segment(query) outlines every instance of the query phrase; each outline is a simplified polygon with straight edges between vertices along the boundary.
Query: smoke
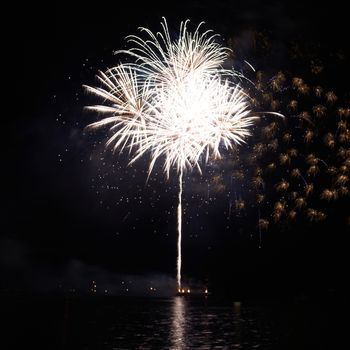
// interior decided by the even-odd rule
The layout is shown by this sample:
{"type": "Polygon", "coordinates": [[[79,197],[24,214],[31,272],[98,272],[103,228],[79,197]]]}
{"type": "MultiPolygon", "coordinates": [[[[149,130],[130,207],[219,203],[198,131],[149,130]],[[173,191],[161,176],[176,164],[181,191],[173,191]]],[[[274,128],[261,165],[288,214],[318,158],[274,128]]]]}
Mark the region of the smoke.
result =
{"type": "Polygon", "coordinates": [[[139,275],[114,273],[98,266],[90,265],[78,260],[71,260],[64,272],[60,288],[64,291],[74,291],[81,293],[95,293],[99,295],[119,295],[142,296],[150,296],[163,297],[173,295],[175,289],[176,283],[175,279],[165,274],[151,273],[139,275]]]}
{"type": "Polygon", "coordinates": [[[154,273],[149,273],[141,275],[115,273],[102,267],[96,265],[90,264],[78,259],[71,259],[67,262],[60,265],[34,260],[31,251],[24,243],[14,239],[5,238],[0,241],[0,264],[2,271],[2,286],[6,286],[8,291],[14,291],[38,293],[71,293],[81,295],[91,294],[102,295],[122,295],[139,296],[164,297],[173,295],[176,288],[176,280],[166,274],[154,273]]]}

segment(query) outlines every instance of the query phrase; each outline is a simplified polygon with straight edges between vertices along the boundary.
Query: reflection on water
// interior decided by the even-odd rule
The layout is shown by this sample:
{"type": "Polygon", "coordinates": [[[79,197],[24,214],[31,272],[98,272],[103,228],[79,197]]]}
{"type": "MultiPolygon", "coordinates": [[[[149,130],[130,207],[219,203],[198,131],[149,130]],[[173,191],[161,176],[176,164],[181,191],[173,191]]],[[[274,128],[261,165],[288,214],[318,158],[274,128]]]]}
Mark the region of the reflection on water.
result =
{"type": "Polygon", "coordinates": [[[186,341],[186,300],[182,297],[179,296],[174,298],[172,309],[172,326],[170,331],[170,335],[172,347],[172,349],[184,349],[188,348],[186,341]]]}
{"type": "Polygon", "coordinates": [[[233,303],[234,309],[234,313],[237,314],[235,315],[239,317],[241,313],[241,302],[235,302],[233,303]]]}
{"type": "Polygon", "coordinates": [[[170,341],[172,350],[193,349],[210,349],[214,348],[223,349],[231,349],[259,348],[263,345],[266,350],[271,343],[270,335],[269,329],[263,329],[253,314],[252,316],[248,310],[242,316],[242,306],[241,302],[234,302],[232,307],[224,306],[210,306],[204,301],[198,302],[182,297],[175,297],[172,302],[171,313],[170,341]]]}
{"type": "MultiPolygon", "coordinates": [[[[103,305],[92,312],[90,311],[88,318],[95,314],[95,318],[91,323],[86,325],[91,326],[90,331],[84,332],[79,340],[84,342],[84,349],[92,350],[101,349],[119,350],[124,349],[171,349],[175,350],[200,349],[272,349],[273,341],[269,321],[264,319],[258,311],[244,306],[240,302],[230,303],[230,305],[211,305],[207,299],[201,298],[195,299],[178,296],[170,299],[128,299],[121,302],[117,300],[109,306],[103,305]],[[83,341],[90,337],[92,338],[90,342],[83,341]]],[[[75,321],[71,316],[71,327],[75,329],[67,338],[65,349],[70,349],[75,339],[79,337],[79,329],[82,319],[81,310],[75,314],[79,318],[75,321]]]]}
{"type": "MultiPolygon", "coordinates": [[[[22,348],[18,345],[21,340],[35,349],[113,350],[132,349],[171,349],[175,350],[198,349],[240,349],[287,350],[334,349],[334,346],[326,347],[338,337],[332,337],[325,332],[325,322],[335,318],[331,316],[334,308],[324,310],[327,305],[300,305],[279,303],[255,304],[236,302],[221,304],[213,303],[211,299],[179,297],[163,299],[110,298],[76,298],[66,301],[65,306],[59,301],[44,301],[40,299],[16,305],[17,314],[16,325],[21,321],[23,330],[17,327],[17,335],[11,338],[16,344],[12,348],[22,348]]],[[[10,307],[8,314],[13,313],[13,307],[10,307]]]]}

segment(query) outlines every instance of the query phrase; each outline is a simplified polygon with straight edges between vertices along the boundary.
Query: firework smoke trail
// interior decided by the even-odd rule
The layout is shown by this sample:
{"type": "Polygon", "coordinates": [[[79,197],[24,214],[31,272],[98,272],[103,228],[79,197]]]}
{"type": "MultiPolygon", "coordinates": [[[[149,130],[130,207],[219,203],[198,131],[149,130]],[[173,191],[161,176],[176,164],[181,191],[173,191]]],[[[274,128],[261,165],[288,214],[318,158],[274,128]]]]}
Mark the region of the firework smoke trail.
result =
{"type": "Polygon", "coordinates": [[[178,234],[177,285],[181,289],[181,273],[182,205],[183,173],[196,167],[201,174],[201,163],[206,163],[211,158],[217,159],[221,157],[220,148],[228,149],[245,142],[246,137],[250,135],[249,128],[257,117],[251,115],[246,94],[234,80],[241,78],[241,74],[223,69],[222,65],[228,57],[229,49],[218,44],[214,40],[216,36],[207,31],[200,33],[201,23],[192,34],[187,29],[188,21],[181,22],[179,38],[172,41],[165,18],[162,24],[163,32],[154,34],[147,28],[140,28],[149,37],[145,40],[137,36],[130,36],[129,41],[135,46],[128,50],[118,51],[131,57],[135,62],[120,64],[104,73],[100,72],[97,77],[103,87],[98,88],[86,86],[87,91],[103,99],[103,104],[89,107],[89,109],[108,116],[89,125],[90,128],[108,127],[112,135],[105,144],[121,151],[127,148],[131,156],[129,165],[147,153],[150,157],[148,175],[149,177],[157,160],[163,159],[163,169],[168,179],[173,168],[179,176],[179,190],[177,214],[177,228],[178,234]]]}

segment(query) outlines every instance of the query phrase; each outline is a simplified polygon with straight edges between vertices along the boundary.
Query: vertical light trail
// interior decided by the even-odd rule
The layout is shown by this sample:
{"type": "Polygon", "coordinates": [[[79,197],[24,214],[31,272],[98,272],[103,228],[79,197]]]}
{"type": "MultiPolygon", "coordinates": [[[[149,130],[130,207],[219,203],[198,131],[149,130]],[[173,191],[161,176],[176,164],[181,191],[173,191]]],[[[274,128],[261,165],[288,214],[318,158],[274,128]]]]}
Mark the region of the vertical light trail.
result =
{"type": "Polygon", "coordinates": [[[179,191],[178,198],[177,219],[177,229],[178,233],[177,246],[177,251],[178,255],[177,260],[177,282],[178,290],[180,293],[181,289],[181,272],[182,258],[181,251],[182,229],[182,202],[183,180],[183,172],[182,168],[181,168],[179,176],[179,191]]]}

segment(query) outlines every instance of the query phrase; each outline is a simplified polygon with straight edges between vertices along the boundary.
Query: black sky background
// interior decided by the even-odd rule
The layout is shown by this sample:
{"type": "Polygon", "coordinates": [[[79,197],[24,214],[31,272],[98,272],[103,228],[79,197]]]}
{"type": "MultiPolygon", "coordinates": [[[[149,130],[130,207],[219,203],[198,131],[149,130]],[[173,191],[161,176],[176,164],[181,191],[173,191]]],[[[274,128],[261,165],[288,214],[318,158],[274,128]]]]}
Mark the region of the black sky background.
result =
{"type": "MultiPolygon", "coordinates": [[[[81,84],[95,84],[94,75],[98,69],[104,69],[116,62],[113,51],[125,46],[124,37],[142,26],[158,29],[161,16],[165,16],[171,28],[176,30],[180,21],[189,18],[195,23],[202,21],[226,38],[251,28],[267,30],[281,48],[283,59],[283,43],[293,38],[310,43],[317,42],[324,51],[348,50],[347,12],[340,1],[326,4],[264,1],[190,1],[183,3],[166,3],[102,2],[82,5],[61,2],[44,6],[28,5],[20,11],[7,12],[18,34],[13,39],[15,57],[10,67],[16,83],[16,100],[5,120],[3,132],[5,137],[3,197],[3,227],[0,239],[0,266],[2,273],[2,289],[26,291],[53,291],[61,285],[85,290],[93,278],[110,287],[124,279],[139,280],[142,285],[149,279],[160,280],[167,286],[175,274],[176,251],[175,212],[177,189],[176,178],[168,183],[160,175],[145,188],[145,163],[139,162],[135,169],[123,171],[123,179],[117,182],[125,195],[135,196],[136,189],[142,188],[143,205],[137,205],[135,201],[118,207],[101,205],[101,199],[108,204],[114,201],[113,194],[104,193],[97,195],[91,185],[91,179],[98,179],[99,159],[90,160],[94,142],[104,134],[95,135],[95,141],[90,136],[82,134],[84,126],[93,120],[93,116],[82,112],[83,106],[91,103],[91,97],[83,93],[81,84]],[[152,208],[146,198],[152,196],[153,190],[160,194],[160,200],[152,208]]],[[[238,292],[244,295],[318,293],[341,291],[346,273],[347,255],[346,236],[349,226],[338,222],[336,216],[322,225],[310,226],[299,224],[284,230],[276,228],[265,234],[261,250],[242,220],[241,226],[226,232],[221,221],[224,202],[209,206],[209,214],[191,223],[188,230],[198,230],[198,225],[206,227],[198,239],[188,239],[189,232],[184,232],[184,275],[199,281],[207,281],[213,289],[224,290],[226,294],[238,292]]],[[[337,84],[337,78],[329,77],[329,85],[337,84]]],[[[118,158],[106,155],[106,162],[113,162],[118,158]]],[[[343,201],[341,210],[346,211],[348,203],[343,201]]],[[[111,176],[101,180],[106,185],[111,176]]],[[[348,71],[339,74],[346,77],[348,71]]],[[[283,66],[282,61],[274,63],[283,66]]]]}

